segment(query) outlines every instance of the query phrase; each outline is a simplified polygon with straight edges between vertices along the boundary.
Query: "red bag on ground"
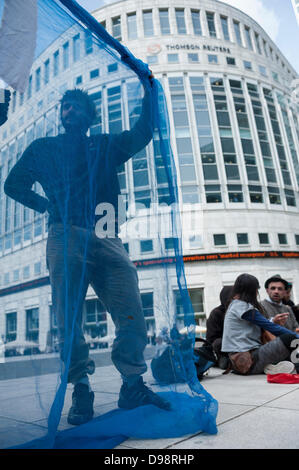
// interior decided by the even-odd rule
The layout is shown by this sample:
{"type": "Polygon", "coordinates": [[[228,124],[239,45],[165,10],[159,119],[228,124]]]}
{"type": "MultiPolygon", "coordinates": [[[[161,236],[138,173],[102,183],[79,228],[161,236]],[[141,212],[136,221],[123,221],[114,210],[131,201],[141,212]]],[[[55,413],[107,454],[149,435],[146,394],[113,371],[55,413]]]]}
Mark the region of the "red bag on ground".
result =
{"type": "Polygon", "coordinates": [[[267,382],[271,383],[290,384],[299,384],[299,374],[279,373],[281,374],[274,374],[272,375],[268,374],[267,377],[267,382]]]}

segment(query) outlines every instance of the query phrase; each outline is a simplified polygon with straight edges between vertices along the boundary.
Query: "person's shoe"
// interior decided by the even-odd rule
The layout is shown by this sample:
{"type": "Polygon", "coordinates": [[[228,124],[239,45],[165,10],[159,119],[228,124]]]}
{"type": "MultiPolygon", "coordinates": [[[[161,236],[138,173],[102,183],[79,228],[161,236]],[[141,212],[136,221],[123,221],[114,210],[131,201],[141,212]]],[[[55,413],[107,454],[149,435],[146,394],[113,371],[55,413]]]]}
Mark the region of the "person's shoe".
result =
{"type": "Polygon", "coordinates": [[[121,388],[118,403],[119,408],[132,409],[140,406],[149,405],[154,405],[160,408],[168,411],[171,409],[171,405],[169,402],[162,398],[147,387],[145,385],[141,377],[134,385],[130,387],[124,382],[121,388]]]}
{"type": "Polygon", "coordinates": [[[85,423],[92,419],[94,411],[93,408],[94,396],[94,392],[90,392],[89,387],[85,384],[79,383],[75,385],[74,390],[72,394],[72,405],[69,411],[67,421],[69,424],[76,425],[80,425],[85,423]]]}
{"type": "Polygon", "coordinates": [[[272,375],[284,373],[292,374],[295,370],[295,367],[293,363],[289,361],[282,361],[276,364],[268,364],[264,369],[264,373],[272,375]]]}
{"type": "Polygon", "coordinates": [[[223,370],[227,370],[227,369],[229,365],[229,360],[228,356],[221,355],[218,361],[218,367],[223,370]]]}

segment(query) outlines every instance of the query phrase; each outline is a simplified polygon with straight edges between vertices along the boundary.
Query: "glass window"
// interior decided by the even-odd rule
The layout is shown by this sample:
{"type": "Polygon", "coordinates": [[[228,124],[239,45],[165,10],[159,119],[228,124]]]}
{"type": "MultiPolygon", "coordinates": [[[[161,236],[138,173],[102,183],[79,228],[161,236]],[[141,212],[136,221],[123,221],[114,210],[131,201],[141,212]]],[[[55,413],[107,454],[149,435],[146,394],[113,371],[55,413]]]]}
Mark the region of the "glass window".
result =
{"type": "Polygon", "coordinates": [[[296,207],[296,201],[295,194],[293,190],[289,190],[285,189],[285,195],[288,207],[289,206],[296,207]]]}
{"type": "Polygon", "coordinates": [[[209,54],[208,57],[208,62],[212,64],[215,63],[213,64],[218,64],[218,56],[216,55],[209,54]]]}
{"type": "Polygon", "coordinates": [[[260,233],[258,234],[259,238],[259,243],[262,244],[269,244],[269,235],[266,233],[260,233]]]}
{"type": "Polygon", "coordinates": [[[77,34],[77,35],[73,37],[73,61],[76,62],[80,59],[80,34],[77,34]]]}
{"type": "Polygon", "coordinates": [[[171,54],[167,54],[168,62],[171,63],[178,63],[179,59],[178,54],[176,53],[169,53],[171,54]]]}
{"type": "Polygon", "coordinates": [[[206,14],[208,26],[209,33],[210,37],[214,37],[215,38],[217,37],[215,23],[215,14],[211,12],[206,12],[206,14]]]}
{"type": "Polygon", "coordinates": [[[242,203],[244,200],[243,196],[242,187],[241,185],[228,185],[228,192],[229,202],[236,203],[242,203]]]}
{"type": "MultiPolygon", "coordinates": [[[[150,208],[151,202],[151,194],[150,190],[145,190],[141,191],[135,191],[134,193],[135,201],[135,205],[136,203],[138,209],[149,208],[150,208]]],[[[148,180],[147,169],[146,172],[146,178],[143,177],[140,185],[138,186],[144,186],[146,182],[148,185],[148,180]],[[143,180],[146,179],[146,181],[143,180]]],[[[136,177],[136,172],[134,172],[134,186],[137,187],[139,182],[136,177]]]]}
{"type": "Polygon", "coordinates": [[[199,57],[197,53],[188,53],[188,62],[191,63],[198,63],[199,61],[199,57]]]}
{"type": "Polygon", "coordinates": [[[260,43],[259,34],[257,33],[254,34],[255,39],[256,47],[259,54],[262,54],[260,43]]]}
{"type": "Polygon", "coordinates": [[[280,205],[281,203],[280,193],[279,188],[273,187],[268,187],[268,192],[269,196],[270,204],[276,204],[280,205]]]}
{"type": "Polygon", "coordinates": [[[93,51],[93,44],[92,33],[88,30],[86,30],[85,33],[85,54],[87,55],[92,53],[93,51]]]}
{"type": "Polygon", "coordinates": [[[17,332],[17,312],[6,313],[6,341],[8,342],[16,340],[17,332]]]}
{"type": "Polygon", "coordinates": [[[154,316],[153,299],[153,292],[149,292],[147,293],[141,293],[141,297],[143,310],[144,317],[152,317],[154,316]]]}
{"type": "Polygon", "coordinates": [[[267,72],[265,67],[260,65],[259,66],[259,71],[263,76],[267,76],[267,72]]]}
{"type": "Polygon", "coordinates": [[[198,10],[191,9],[191,15],[192,19],[193,29],[195,35],[202,35],[201,21],[200,18],[200,11],[198,10]]]}
{"type": "Polygon", "coordinates": [[[296,245],[299,245],[299,234],[295,234],[295,241],[296,245]]]}
{"type": "Polygon", "coordinates": [[[159,14],[160,24],[161,34],[164,35],[170,34],[170,33],[169,14],[168,9],[159,9],[159,14]]]}
{"type": "Polygon", "coordinates": [[[136,13],[129,13],[131,14],[127,14],[127,19],[128,37],[130,39],[136,39],[137,37],[137,28],[136,13]]]}
{"type": "Polygon", "coordinates": [[[85,331],[93,337],[99,336],[101,337],[106,336],[107,332],[107,314],[106,309],[104,305],[100,300],[96,299],[90,299],[85,301],[85,316],[84,320],[85,326],[85,331]]]}
{"type": "Polygon", "coordinates": [[[247,46],[250,50],[253,50],[253,46],[252,42],[250,28],[246,26],[245,27],[245,34],[247,46]]]}
{"type": "Polygon", "coordinates": [[[268,57],[268,55],[267,44],[265,40],[263,38],[263,46],[264,52],[266,57],[268,57]]]}
{"type": "Polygon", "coordinates": [[[231,57],[226,57],[227,64],[231,66],[235,66],[236,64],[235,58],[231,57]]]}
{"type": "Polygon", "coordinates": [[[164,241],[164,245],[166,250],[174,250],[174,238],[172,237],[170,238],[165,238],[164,241]]]}
{"type": "Polygon", "coordinates": [[[26,340],[29,341],[38,341],[39,329],[39,309],[37,308],[34,308],[26,310],[26,340]]]}
{"type": "Polygon", "coordinates": [[[153,36],[154,34],[153,19],[152,14],[152,10],[147,10],[149,11],[143,11],[143,17],[144,35],[147,37],[153,36]]]}
{"type": "Polygon", "coordinates": [[[199,202],[198,187],[196,186],[184,186],[181,188],[182,194],[182,198],[183,204],[195,204],[199,202]]]}
{"type": "Polygon", "coordinates": [[[244,68],[248,70],[252,70],[252,63],[249,61],[243,61],[244,67],[244,68]]]}
{"type": "Polygon", "coordinates": [[[221,20],[221,24],[222,28],[223,36],[225,40],[230,41],[229,29],[228,24],[228,18],[224,16],[221,16],[220,18],[221,20]]]}
{"type": "Polygon", "coordinates": [[[222,199],[220,185],[205,185],[206,199],[207,203],[221,203],[222,201],[222,199]]]}
{"type": "Polygon", "coordinates": [[[234,20],[234,22],[233,20],[235,34],[237,43],[241,46],[243,45],[242,42],[240,27],[240,23],[239,22],[234,20]]]}
{"type": "Polygon", "coordinates": [[[66,42],[63,46],[63,68],[64,70],[68,68],[69,66],[69,42],[66,42]]]}
{"type": "Polygon", "coordinates": [[[141,253],[152,252],[153,250],[153,241],[151,240],[144,240],[140,241],[140,247],[141,253]]]}
{"type": "Polygon", "coordinates": [[[213,235],[214,241],[214,245],[217,246],[222,245],[226,245],[226,235],[224,234],[215,234],[213,235]]]}
{"type": "Polygon", "coordinates": [[[147,56],[146,60],[148,65],[151,65],[158,64],[158,56],[156,55],[150,55],[152,56],[147,56]]]}
{"type": "Polygon", "coordinates": [[[49,83],[50,75],[50,61],[49,59],[45,61],[44,66],[44,81],[45,85],[49,83]]]}
{"type": "Polygon", "coordinates": [[[116,39],[120,41],[122,40],[121,29],[121,17],[119,16],[112,18],[112,36],[116,39]]]}
{"type": "Polygon", "coordinates": [[[263,197],[262,190],[261,186],[249,185],[249,189],[250,199],[252,203],[263,203],[263,197]]]}
{"type": "Polygon", "coordinates": [[[40,90],[41,86],[41,69],[40,67],[36,70],[35,81],[35,89],[37,93],[40,90]]]}
{"type": "Polygon", "coordinates": [[[38,262],[34,264],[34,274],[36,275],[40,275],[41,273],[41,262],[38,262]]]}
{"type": "Polygon", "coordinates": [[[284,245],[288,244],[287,236],[286,234],[282,234],[280,233],[279,232],[278,237],[279,244],[284,245]]]}
{"type": "Polygon", "coordinates": [[[90,79],[93,79],[99,77],[99,69],[95,69],[91,71],[90,72],[90,79]]]}
{"type": "Polygon", "coordinates": [[[32,75],[30,75],[28,83],[27,93],[27,97],[29,100],[32,96],[32,75]]]}
{"type": "Polygon", "coordinates": [[[175,10],[176,22],[177,26],[178,34],[186,34],[185,14],[185,10],[176,8],[175,10]]]}
{"type": "Polygon", "coordinates": [[[245,245],[243,244],[247,245],[249,244],[248,235],[247,233],[238,233],[237,235],[237,239],[238,245],[245,245]]]}
{"type": "Polygon", "coordinates": [[[59,72],[59,50],[57,50],[53,55],[53,72],[54,76],[57,76],[59,72]]]}
{"type": "Polygon", "coordinates": [[[118,64],[116,61],[115,63],[109,64],[107,68],[108,73],[112,73],[117,71],[118,69],[118,64]]]}

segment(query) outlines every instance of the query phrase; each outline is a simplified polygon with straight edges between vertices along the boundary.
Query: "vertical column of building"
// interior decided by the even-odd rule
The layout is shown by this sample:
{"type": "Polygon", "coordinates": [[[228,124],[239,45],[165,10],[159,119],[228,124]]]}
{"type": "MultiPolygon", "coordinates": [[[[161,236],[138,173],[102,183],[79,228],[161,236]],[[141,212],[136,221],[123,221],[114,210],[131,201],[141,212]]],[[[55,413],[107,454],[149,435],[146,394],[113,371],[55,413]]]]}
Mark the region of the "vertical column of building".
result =
{"type": "MultiPolygon", "coordinates": [[[[277,113],[276,105],[272,91],[264,87],[263,91],[267,107],[268,114],[272,128],[273,142],[275,142],[275,152],[277,156],[279,164],[283,182],[281,185],[282,188],[287,189],[292,189],[292,183],[288,164],[283,140],[282,139],[282,135],[277,113]]],[[[285,196],[282,201],[285,207],[285,196]]]]}
{"type": "Polygon", "coordinates": [[[287,108],[286,97],[281,95],[280,93],[276,93],[276,103],[281,130],[287,157],[289,166],[293,170],[290,172],[291,176],[293,189],[289,188],[285,188],[285,194],[288,207],[289,206],[296,206],[295,192],[294,190],[298,191],[299,179],[299,163],[298,156],[295,144],[289,119],[287,108]]]}

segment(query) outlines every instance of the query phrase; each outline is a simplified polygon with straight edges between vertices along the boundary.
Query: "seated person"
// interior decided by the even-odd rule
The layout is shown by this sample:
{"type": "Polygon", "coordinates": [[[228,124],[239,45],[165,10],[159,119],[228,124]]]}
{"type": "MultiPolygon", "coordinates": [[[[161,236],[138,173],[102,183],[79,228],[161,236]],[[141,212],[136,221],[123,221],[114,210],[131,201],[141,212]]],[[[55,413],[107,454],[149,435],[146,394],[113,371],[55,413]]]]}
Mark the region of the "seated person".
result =
{"type": "Polygon", "coordinates": [[[298,323],[299,321],[299,305],[295,305],[295,304],[291,299],[292,288],[292,284],[290,283],[288,283],[288,288],[286,291],[284,298],[282,299],[282,303],[287,306],[291,307],[297,321],[298,323]]]}
{"type": "Polygon", "coordinates": [[[260,306],[257,300],[259,285],[257,278],[248,274],[242,274],[237,278],[232,291],[232,300],[225,314],[224,327],[222,345],[222,351],[228,353],[231,361],[233,370],[242,375],[266,373],[290,373],[295,372],[295,363],[298,361],[296,356],[293,364],[290,359],[295,357],[293,353],[297,345],[293,343],[294,340],[299,339],[299,335],[265,318],[260,312],[260,306]],[[277,337],[273,340],[263,345],[261,339],[263,330],[268,331],[277,337]]]}
{"type": "Polygon", "coordinates": [[[262,312],[266,318],[292,331],[299,331],[299,325],[294,314],[292,310],[288,305],[284,305],[282,301],[286,294],[286,290],[288,289],[289,283],[278,275],[276,275],[268,279],[265,283],[265,288],[267,292],[268,297],[261,302],[264,312],[262,312]]]}
{"type": "Polygon", "coordinates": [[[216,355],[218,363],[216,364],[222,369],[226,369],[228,365],[228,355],[221,353],[222,339],[223,334],[224,318],[226,309],[230,301],[230,297],[232,289],[232,286],[226,286],[221,289],[220,295],[220,300],[221,304],[217,307],[212,310],[207,320],[207,325],[206,339],[209,344],[211,344],[216,355]]]}

